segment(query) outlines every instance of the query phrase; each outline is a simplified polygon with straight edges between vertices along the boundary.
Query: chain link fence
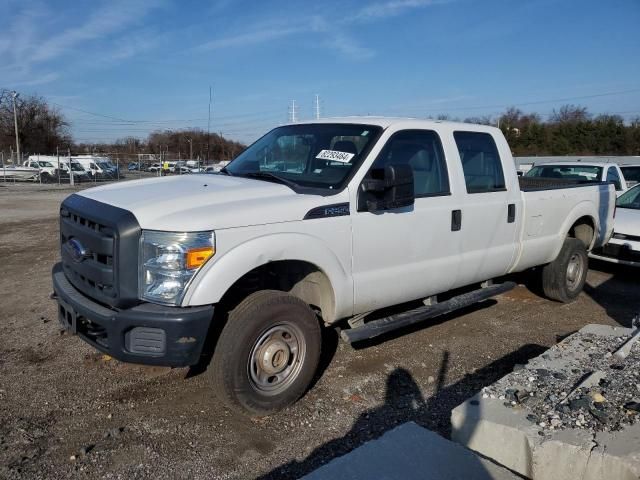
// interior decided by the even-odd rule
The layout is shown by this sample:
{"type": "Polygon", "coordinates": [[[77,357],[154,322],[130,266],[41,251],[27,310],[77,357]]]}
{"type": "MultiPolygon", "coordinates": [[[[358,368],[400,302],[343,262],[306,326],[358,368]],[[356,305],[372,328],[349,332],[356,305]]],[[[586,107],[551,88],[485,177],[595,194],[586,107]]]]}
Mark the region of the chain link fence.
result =
{"type": "Polygon", "coordinates": [[[212,160],[207,163],[198,159],[174,159],[165,154],[140,153],[134,154],[112,153],[111,152],[75,155],[47,155],[35,154],[22,156],[22,161],[17,162],[15,158],[5,161],[4,156],[0,157],[0,182],[8,183],[25,182],[45,184],[66,184],[73,185],[80,184],[113,182],[173,175],[186,175],[198,173],[215,173],[230,162],[212,160]]]}

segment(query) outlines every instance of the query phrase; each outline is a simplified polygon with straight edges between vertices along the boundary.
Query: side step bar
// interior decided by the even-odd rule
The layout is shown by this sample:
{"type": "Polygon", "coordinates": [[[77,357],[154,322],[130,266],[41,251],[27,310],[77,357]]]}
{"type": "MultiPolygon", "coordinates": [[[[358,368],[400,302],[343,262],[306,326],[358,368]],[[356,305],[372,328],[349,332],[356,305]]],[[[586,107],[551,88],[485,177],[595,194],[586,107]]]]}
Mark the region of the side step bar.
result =
{"type": "Polygon", "coordinates": [[[342,339],[348,343],[353,343],[373,338],[392,331],[401,328],[460,309],[485,300],[513,289],[517,285],[513,282],[509,281],[504,283],[492,285],[457,296],[443,302],[416,308],[412,310],[388,316],[362,325],[355,328],[341,330],[340,334],[342,339]]]}

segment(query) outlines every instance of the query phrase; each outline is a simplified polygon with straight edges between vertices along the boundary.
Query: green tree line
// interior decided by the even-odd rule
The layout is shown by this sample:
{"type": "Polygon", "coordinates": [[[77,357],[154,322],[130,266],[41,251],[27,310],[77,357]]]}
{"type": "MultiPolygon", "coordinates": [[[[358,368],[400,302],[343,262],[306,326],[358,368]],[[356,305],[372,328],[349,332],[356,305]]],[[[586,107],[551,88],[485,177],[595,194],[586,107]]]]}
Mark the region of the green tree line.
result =
{"type": "Polygon", "coordinates": [[[464,119],[465,122],[486,124],[498,126],[505,135],[514,155],[518,156],[549,155],[640,155],[640,116],[626,123],[620,115],[603,114],[593,116],[584,106],[564,105],[551,113],[545,122],[538,113],[525,113],[520,109],[512,107],[496,117],[489,116],[464,119]]]}

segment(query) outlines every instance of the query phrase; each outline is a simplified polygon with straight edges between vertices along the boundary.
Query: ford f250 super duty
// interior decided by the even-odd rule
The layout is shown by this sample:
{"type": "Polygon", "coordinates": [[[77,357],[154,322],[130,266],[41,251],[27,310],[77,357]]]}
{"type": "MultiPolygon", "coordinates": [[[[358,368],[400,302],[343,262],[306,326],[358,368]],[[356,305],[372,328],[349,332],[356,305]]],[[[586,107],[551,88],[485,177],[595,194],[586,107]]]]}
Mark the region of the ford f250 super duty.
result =
{"type": "Polygon", "coordinates": [[[615,198],[614,185],[603,183],[580,185],[559,180],[518,178],[510,150],[500,130],[488,126],[420,120],[359,117],[316,121],[277,127],[255,142],[218,174],[180,176],[116,183],[78,192],[65,199],[60,208],[61,261],[52,268],[53,283],[61,324],[100,350],[122,361],[179,367],[207,364],[212,387],[227,404],[256,414],[268,414],[297,400],[307,389],[319,362],[323,326],[337,326],[343,339],[353,343],[477,302],[512,288],[513,282],[491,283],[492,279],[538,266],[544,293],[556,301],[569,302],[581,292],[588,268],[587,252],[606,243],[612,232],[615,198]],[[381,309],[392,306],[397,313],[382,315],[381,309]]]}

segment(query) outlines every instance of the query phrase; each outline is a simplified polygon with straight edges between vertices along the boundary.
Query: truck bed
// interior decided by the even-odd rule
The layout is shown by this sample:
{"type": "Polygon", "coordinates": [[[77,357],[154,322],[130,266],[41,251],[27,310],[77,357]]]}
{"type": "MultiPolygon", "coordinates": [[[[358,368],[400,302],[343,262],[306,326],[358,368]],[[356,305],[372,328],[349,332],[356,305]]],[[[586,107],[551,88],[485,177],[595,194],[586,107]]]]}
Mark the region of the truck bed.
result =
{"type": "Polygon", "coordinates": [[[598,185],[605,185],[608,183],[596,180],[592,181],[588,180],[581,180],[561,178],[554,178],[532,177],[520,176],[518,179],[521,191],[525,192],[534,191],[551,190],[576,187],[598,185]]]}

